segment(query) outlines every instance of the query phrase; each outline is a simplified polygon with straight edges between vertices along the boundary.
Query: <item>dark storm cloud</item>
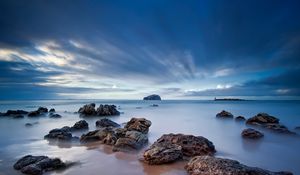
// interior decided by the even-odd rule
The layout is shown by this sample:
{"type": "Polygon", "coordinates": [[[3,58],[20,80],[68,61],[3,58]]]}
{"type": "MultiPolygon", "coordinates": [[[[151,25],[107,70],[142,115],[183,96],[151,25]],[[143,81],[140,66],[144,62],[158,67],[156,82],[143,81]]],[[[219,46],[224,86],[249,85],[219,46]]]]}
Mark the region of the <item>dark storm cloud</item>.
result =
{"type": "MultiPolygon", "coordinates": [[[[200,82],[204,78],[213,77],[218,71],[229,70],[233,80],[236,75],[252,72],[256,73],[278,69],[282,71],[284,75],[300,68],[300,41],[300,2],[296,0],[289,0],[285,1],[277,0],[226,1],[220,0],[213,1],[179,0],[164,0],[144,1],[138,0],[122,1],[116,0],[112,1],[106,0],[97,1],[61,0],[42,1],[38,0],[21,1],[17,0],[5,0],[0,2],[0,48],[21,51],[36,50],[36,46],[43,42],[54,41],[58,46],[53,46],[53,50],[74,54],[75,60],[69,61],[70,65],[63,68],[54,67],[60,71],[44,73],[36,72],[35,65],[26,65],[28,70],[32,70],[31,74],[25,73],[21,75],[9,71],[1,64],[1,71],[5,72],[0,78],[15,77],[9,80],[15,83],[21,83],[26,80],[30,83],[47,81],[47,77],[54,76],[51,74],[62,74],[66,71],[86,75],[94,74],[116,79],[132,80],[150,82],[155,84],[174,83],[191,80],[200,82]],[[77,70],[72,66],[77,63],[90,66],[85,70],[77,70]],[[78,47],[69,41],[79,42],[85,47],[78,47]]],[[[245,93],[256,85],[254,95],[268,93],[276,95],[289,93],[298,95],[299,87],[296,82],[285,82],[284,85],[268,84],[275,75],[271,75],[262,82],[258,74],[249,84],[236,78],[237,83],[242,85],[222,90],[223,95],[236,95],[245,93]],[[290,90],[275,91],[281,88],[290,90]]],[[[212,94],[220,92],[213,89],[204,93],[212,94]]],[[[16,68],[21,65],[26,63],[15,63],[16,68]]],[[[162,89],[162,91],[167,93],[171,90],[162,89]]]]}

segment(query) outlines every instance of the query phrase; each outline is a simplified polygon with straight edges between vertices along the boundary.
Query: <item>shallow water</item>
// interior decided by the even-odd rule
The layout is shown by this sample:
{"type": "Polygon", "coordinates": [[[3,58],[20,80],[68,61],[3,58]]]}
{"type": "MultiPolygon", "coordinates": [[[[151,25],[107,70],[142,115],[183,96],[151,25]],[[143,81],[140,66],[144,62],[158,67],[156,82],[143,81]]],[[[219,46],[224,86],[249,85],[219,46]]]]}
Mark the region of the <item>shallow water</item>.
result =
{"type": "MultiPolygon", "coordinates": [[[[95,143],[86,145],[76,145],[50,143],[42,138],[53,128],[59,128],[67,125],[70,126],[80,119],[79,115],[74,113],[84,104],[91,102],[95,102],[97,106],[100,104],[114,104],[118,106],[120,111],[125,112],[118,116],[110,117],[110,119],[119,123],[127,122],[132,117],[144,117],[152,121],[152,125],[149,132],[149,145],[163,134],[168,133],[180,133],[198,135],[204,136],[213,142],[217,151],[216,156],[229,158],[237,160],[249,166],[255,166],[275,171],[287,170],[291,171],[295,174],[300,174],[300,137],[296,137],[275,133],[257,128],[265,133],[265,137],[260,140],[253,141],[242,139],[240,135],[241,131],[248,127],[242,122],[237,122],[231,119],[218,119],[214,116],[223,109],[232,112],[235,116],[242,115],[248,118],[253,116],[259,112],[266,112],[279,118],[281,122],[292,130],[296,126],[300,126],[300,101],[221,101],[217,102],[213,101],[167,101],[155,102],[160,107],[149,107],[154,102],[126,100],[119,101],[91,100],[46,100],[42,101],[0,101],[0,111],[4,112],[8,109],[21,109],[29,111],[34,110],[39,106],[44,106],[50,108],[55,108],[57,113],[63,116],[61,119],[52,119],[46,116],[37,118],[14,119],[5,117],[0,118],[0,175],[7,175],[21,174],[13,169],[12,166],[17,159],[27,154],[38,155],[46,155],[52,157],[59,157],[65,161],[77,162],[75,165],[63,171],[50,172],[46,174],[73,175],[78,175],[85,174],[94,175],[103,174],[107,175],[120,174],[137,175],[144,174],[148,175],[169,174],[186,174],[183,168],[185,163],[184,161],[168,165],[152,166],[144,164],[138,160],[143,150],[135,154],[117,153],[112,152],[110,147],[95,143]],[[39,122],[31,127],[24,127],[26,122],[39,122]]],[[[89,130],[95,130],[95,121],[100,118],[84,118],[89,124],[89,130]]],[[[74,133],[78,136],[87,131],[74,133]]]]}

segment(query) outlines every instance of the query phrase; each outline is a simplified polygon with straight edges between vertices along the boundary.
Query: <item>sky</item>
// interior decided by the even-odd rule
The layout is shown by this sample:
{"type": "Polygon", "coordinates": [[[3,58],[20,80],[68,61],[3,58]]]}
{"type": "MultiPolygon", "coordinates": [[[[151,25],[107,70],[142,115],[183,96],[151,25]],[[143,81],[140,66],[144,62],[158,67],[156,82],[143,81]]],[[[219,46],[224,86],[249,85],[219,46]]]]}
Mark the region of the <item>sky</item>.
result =
{"type": "Polygon", "coordinates": [[[299,99],[300,95],[300,1],[296,0],[200,0],[86,0],[0,0],[0,99],[141,99],[148,94],[159,94],[164,99],[196,99],[220,97],[241,97],[261,99],[269,98],[273,99],[299,99]]]}

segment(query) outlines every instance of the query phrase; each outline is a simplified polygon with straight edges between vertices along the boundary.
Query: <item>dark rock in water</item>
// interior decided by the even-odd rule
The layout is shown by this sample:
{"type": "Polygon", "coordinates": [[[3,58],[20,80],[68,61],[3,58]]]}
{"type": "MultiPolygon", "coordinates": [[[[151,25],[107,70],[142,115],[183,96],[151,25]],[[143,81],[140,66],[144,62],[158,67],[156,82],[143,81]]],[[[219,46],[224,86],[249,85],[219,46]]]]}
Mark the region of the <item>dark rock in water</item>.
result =
{"type": "Polygon", "coordinates": [[[295,130],[300,130],[300,126],[296,126],[298,127],[295,127],[295,130]]]}
{"type": "Polygon", "coordinates": [[[88,124],[85,120],[81,120],[77,122],[71,127],[72,130],[76,130],[87,129],[89,128],[88,124]]]}
{"type": "Polygon", "coordinates": [[[241,134],[242,136],[242,137],[246,138],[255,139],[261,138],[265,135],[264,134],[254,129],[250,128],[243,130],[241,134]]]}
{"type": "Polygon", "coordinates": [[[37,111],[32,111],[28,113],[28,117],[36,117],[41,115],[41,113],[37,111]]]}
{"type": "Polygon", "coordinates": [[[54,113],[55,111],[54,107],[53,109],[52,107],[49,111],[50,113],[54,113]]]}
{"type": "Polygon", "coordinates": [[[131,151],[136,150],[142,148],[147,142],[148,144],[148,139],[147,135],[141,132],[135,131],[127,131],[125,135],[125,137],[119,138],[116,142],[113,148],[113,151],[131,151]]]}
{"type": "Polygon", "coordinates": [[[161,164],[170,163],[182,158],[183,154],[182,153],[182,147],[176,144],[163,143],[161,144],[154,144],[152,145],[144,152],[143,157],[143,161],[150,165],[155,164],[161,164]]]}
{"type": "Polygon", "coordinates": [[[23,110],[7,110],[7,112],[1,115],[3,115],[3,116],[18,115],[23,115],[28,114],[28,112],[23,110]]]}
{"type": "Polygon", "coordinates": [[[127,123],[124,128],[125,128],[130,131],[132,130],[141,132],[146,134],[147,133],[148,133],[150,125],[151,127],[152,122],[144,118],[133,118],[128,122],[127,123]]]}
{"type": "Polygon", "coordinates": [[[108,104],[103,105],[101,104],[97,109],[96,114],[99,116],[109,116],[116,115],[120,115],[120,112],[117,110],[115,105],[106,105],[108,104]]]}
{"type": "Polygon", "coordinates": [[[66,166],[66,164],[59,159],[57,158],[50,158],[46,156],[37,156],[27,155],[18,160],[14,165],[14,169],[19,170],[23,173],[25,174],[34,175],[41,175],[44,173],[43,172],[55,170],[63,168],[67,167],[66,166]]]}
{"type": "Polygon", "coordinates": [[[237,121],[245,121],[246,120],[245,117],[241,116],[239,116],[234,119],[237,121]]]}
{"type": "Polygon", "coordinates": [[[248,124],[260,125],[264,124],[273,123],[279,123],[279,119],[266,113],[259,113],[255,116],[250,118],[245,122],[248,124]]]}
{"type": "Polygon", "coordinates": [[[39,107],[37,111],[40,113],[47,113],[48,111],[49,110],[45,107],[39,107]]]}
{"type": "Polygon", "coordinates": [[[67,126],[64,127],[59,129],[58,128],[56,129],[51,130],[48,134],[43,137],[46,139],[53,139],[62,140],[69,141],[75,138],[73,137],[72,136],[71,132],[71,128],[67,126]]]}
{"type": "Polygon", "coordinates": [[[58,114],[56,114],[50,113],[50,118],[62,118],[62,116],[58,114]]]}
{"type": "Polygon", "coordinates": [[[216,117],[221,118],[233,118],[233,116],[230,112],[223,110],[221,112],[216,115],[216,117]]]}
{"type": "Polygon", "coordinates": [[[159,105],[155,104],[153,104],[149,106],[153,107],[159,107],[159,105]]]}
{"type": "Polygon", "coordinates": [[[159,95],[155,94],[151,95],[148,96],[143,98],[143,100],[161,100],[161,97],[159,95]]]}
{"type": "Polygon", "coordinates": [[[24,115],[18,114],[19,115],[14,115],[13,118],[24,118],[24,115]]]}
{"type": "Polygon", "coordinates": [[[96,126],[99,127],[120,127],[120,125],[115,122],[112,121],[112,120],[105,118],[97,121],[96,122],[96,126]]]}
{"type": "Polygon", "coordinates": [[[26,127],[30,127],[34,125],[39,123],[40,122],[36,122],[32,123],[26,123],[25,125],[26,127]]]}
{"type": "Polygon", "coordinates": [[[116,143],[117,139],[117,137],[113,129],[114,128],[108,127],[104,128],[102,128],[99,130],[92,131],[87,133],[88,134],[83,134],[80,139],[81,142],[97,141],[101,141],[101,143],[110,145],[114,145],[116,143]]]}
{"type": "Polygon", "coordinates": [[[285,126],[281,124],[275,123],[269,123],[264,125],[263,126],[263,127],[271,130],[275,132],[289,134],[297,134],[291,131],[285,126]]]}
{"type": "Polygon", "coordinates": [[[292,173],[290,172],[273,172],[259,168],[255,167],[250,167],[242,164],[237,161],[228,159],[212,157],[213,156],[197,156],[193,158],[192,158],[185,167],[189,175],[242,175],[292,175],[292,173]]]}
{"type": "Polygon", "coordinates": [[[95,107],[95,103],[89,103],[91,104],[87,104],[82,107],[78,110],[78,114],[79,112],[80,114],[89,116],[90,115],[95,115],[96,113],[95,107]]]}
{"type": "Polygon", "coordinates": [[[201,155],[213,155],[216,151],[214,146],[212,142],[205,138],[201,136],[197,136],[180,134],[164,134],[164,135],[160,137],[157,141],[153,143],[148,151],[152,148],[163,147],[172,147],[168,145],[177,145],[181,147],[181,151],[183,156],[191,157],[201,155]]]}

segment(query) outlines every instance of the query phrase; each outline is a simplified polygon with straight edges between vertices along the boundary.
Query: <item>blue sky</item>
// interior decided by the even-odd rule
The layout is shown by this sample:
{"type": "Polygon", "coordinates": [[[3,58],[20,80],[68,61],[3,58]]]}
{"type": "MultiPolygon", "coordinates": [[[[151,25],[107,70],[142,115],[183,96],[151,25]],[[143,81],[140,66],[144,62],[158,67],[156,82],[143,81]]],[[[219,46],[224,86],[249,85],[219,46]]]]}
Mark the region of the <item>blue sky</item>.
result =
{"type": "Polygon", "coordinates": [[[75,98],[124,99],[140,99],[146,95],[154,93],[159,94],[166,99],[200,99],[205,97],[226,96],[249,96],[246,98],[276,98],[293,99],[300,97],[300,2],[296,0],[247,0],[243,1],[237,0],[226,1],[220,0],[207,1],[189,0],[127,0],[97,0],[83,1],[59,0],[45,1],[31,0],[27,1],[11,0],[1,0],[0,8],[0,99],[42,99],[75,98]]]}

